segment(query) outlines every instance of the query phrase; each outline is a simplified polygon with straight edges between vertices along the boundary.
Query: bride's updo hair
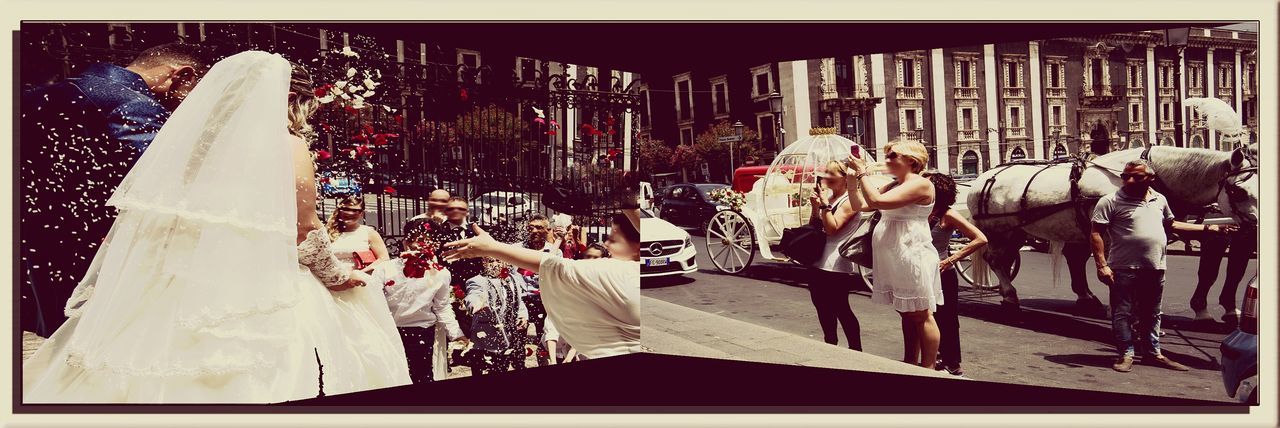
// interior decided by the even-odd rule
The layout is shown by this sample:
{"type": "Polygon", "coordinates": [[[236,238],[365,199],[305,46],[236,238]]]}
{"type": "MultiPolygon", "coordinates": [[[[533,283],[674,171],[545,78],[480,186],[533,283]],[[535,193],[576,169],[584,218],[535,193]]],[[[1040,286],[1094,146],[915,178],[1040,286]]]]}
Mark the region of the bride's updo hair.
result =
{"type": "Polygon", "coordinates": [[[292,72],[289,90],[295,95],[290,98],[288,109],[289,133],[309,141],[315,135],[308,121],[321,104],[314,95],[314,84],[310,73],[302,65],[291,62],[292,72]]]}

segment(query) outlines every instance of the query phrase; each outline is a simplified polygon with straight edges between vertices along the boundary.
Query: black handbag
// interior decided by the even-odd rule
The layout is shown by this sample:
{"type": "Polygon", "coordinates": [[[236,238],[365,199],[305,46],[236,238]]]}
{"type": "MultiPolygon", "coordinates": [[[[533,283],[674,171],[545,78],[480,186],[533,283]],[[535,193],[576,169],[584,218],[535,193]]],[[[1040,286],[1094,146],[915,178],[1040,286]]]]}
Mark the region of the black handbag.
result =
{"type": "Polygon", "coordinates": [[[781,252],[796,262],[806,265],[811,265],[819,258],[826,243],[826,235],[823,228],[813,223],[809,223],[800,227],[785,229],[780,240],[781,252]]]}
{"type": "Polygon", "coordinates": [[[876,211],[869,219],[861,224],[850,239],[841,244],[838,250],[841,255],[847,259],[863,267],[872,268],[872,233],[881,216],[880,212],[876,211]]]}

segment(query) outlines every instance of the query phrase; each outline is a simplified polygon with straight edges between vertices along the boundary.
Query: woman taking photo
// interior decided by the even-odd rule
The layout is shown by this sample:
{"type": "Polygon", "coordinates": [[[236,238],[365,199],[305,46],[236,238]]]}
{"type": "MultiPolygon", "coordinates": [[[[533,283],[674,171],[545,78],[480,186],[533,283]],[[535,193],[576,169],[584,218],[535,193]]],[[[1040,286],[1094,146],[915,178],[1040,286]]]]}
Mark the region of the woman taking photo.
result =
{"type": "Polygon", "coordinates": [[[834,345],[838,343],[836,328],[837,322],[842,325],[849,347],[861,351],[859,323],[849,304],[848,291],[854,270],[853,262],[841,256],[838,250],[839,245],[851,238],[856,229],[856,223],[851,221],[857,214],[848,202],[847,181],[844,167],[838,161],[830,161],[815,191],[810,197],[812,216],[819,221],[826,236],[826,242],[821,254],[808,272],[808,289],[822,329],[825,343],[834,345]],[[821,194],[823,185],[832,191],[824,199],[821,194]]]}
{"type": "Polygon", "coordinates": [[[933,245],[927,220],[934,207],[935,192],[933,184],[919,174],[928,163],[928,151],[919,142],[893,142],[885,147],[885,165],[896,180],[878,189],[866,185],[866,162],[851,155],[847,161],[852,172],[849,177],[850,185],[858,189],[857,196],[850,199],[855,210],[866,211],[880,210],[882,216],[872,233],[872,268],[875,275],[872,302],[891,305],[900,313],[904,339],[904,362],[931,368],[935,365],[940,333],[932,314],[943,301],[938,267],[940,259],[933,245]]]}
{"type": "Polygon", "coordinates": [[[389,252],[383,239],[375,228],[362,224],[365,214],[365,202],[362,196],[348,196],[342,200],[326,222],[326,228],[332,241],[332,250],[339,260],[367,273],[371,273],[377,265],[390,260],[389,252]]]}
{"type": "Polygon", "coordinates": [[[961,351],[958,320],[958,276],[954,266],[955,262],[966,257],[987,244],[987,238],[977,227],[970,223],[957,211],[951,208],[957,197],[957,189],[955,181],[948,175],[934,172],[923,175],[934,184],[936,199],[934,207],[928,218],[934,246],[941,260],[937,266],[942,275],[941,284],[944,304],[938,304],[935,316],[940,333],[939,356],[935,368],[958,376],[963,374],[961,367],[961,351]],[[955,254],[951,254],[949,245],[952,234],[958,230],[971,241],[965,247],[955,254]]]}

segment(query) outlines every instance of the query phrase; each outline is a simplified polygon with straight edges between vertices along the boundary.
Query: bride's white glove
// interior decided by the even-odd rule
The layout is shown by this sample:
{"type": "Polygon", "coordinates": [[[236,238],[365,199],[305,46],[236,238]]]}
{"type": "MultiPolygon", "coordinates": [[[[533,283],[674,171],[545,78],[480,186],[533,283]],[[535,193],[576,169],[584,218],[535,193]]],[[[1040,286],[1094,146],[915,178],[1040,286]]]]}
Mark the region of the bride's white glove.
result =
{"type": "MultiPolygon", "coordinates": [[[[327,287],[334,290],[344,290],[359,285],[365,285],[358,277],[353,282],[353,271],[343,268],[336,257],[332,253],[330,249],[330,239],[326,230],[320,229],[309,231],[305,240],[297,246],[299,263],[305,266],[327,287]]],[[[368,279],[367,274],[364,279],[368,279]]]]}

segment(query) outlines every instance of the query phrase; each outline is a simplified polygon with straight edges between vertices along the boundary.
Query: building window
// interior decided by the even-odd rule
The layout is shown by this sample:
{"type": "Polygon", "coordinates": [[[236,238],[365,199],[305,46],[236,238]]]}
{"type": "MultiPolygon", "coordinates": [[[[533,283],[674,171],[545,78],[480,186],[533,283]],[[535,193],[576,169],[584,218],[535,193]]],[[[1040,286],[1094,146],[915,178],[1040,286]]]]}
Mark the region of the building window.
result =
{"type": "Polygon", "coordinates": [[[751,69],[753,85],[753,98],[765,98],[773,92],[772,83],[772,74],[771,65],[767,64],[751,69]]]}
{"type": "Polygon", "coordinates": [[[775,121],[773,115],[769,113],[757,115],[757,129],[762,142],[762,146],[767,149],[777,147],[776,140],[775,121]]]}
{"type": "Polygon", "coordinates": [[[978,167],[979,159],[977,153],[971,149],[962,156],[962,173],[966,175],[978,175],[978,167]]]}
{"type": "Polygon", "coordinates": [[[974,112],[974,108],[961,108],[961,124],[962,130],[970,131],[975,129],[974,112]]]}
{"type": "Polygon", "coordinates": [[[973,75],[974,61],[970,59],[966,59],[957,61],[957,84],[959,87],[968,88],[974,87],[973,83],[975,79],[973,75]]]}
{"type": "Polygon", "coordinates": [[[1059,159],[1067,157],[1067,151],[1066,147],[1062,144],[1057,144],[1054,149],[1053,154],[1054,159],[1059,159]]]}
{"type": "Polygon", "coordinates": [[[685,127],[680,129],[680,145],[690,145],[694,143],[694,135],[692,127],[685,127]]]}
{"type": "Polygon", "coordinates": [[[537,74],[539,66],[539,60],[528,58],[517,58],[517,66],[518,80],[528,82],[533,81],[537,78],[537,74]]]}
{"type": "Polygon", "coordinates": [[[906,129],[908,132],[913,131],[920,129],[917,116],[917,110],[913,109],[908,109],[904,112],[906,123],[906,129]]]}
{"type": "Polygon", "coordinates": [[[1047,68],[1048,74],[1048,83],[1047,87],[1052,88],[1063,88],[1063,82],[1064,73],[1063,63],[1049,63],[1047,68]]]}
{"type": "Polygon", "coordinates": [[[1024,150],[1020,147],[1015,147],[1012,151],[1009,159],[1012,161],[1016,161],[1026,159],[1026,154],[1024,150]]]}
{"type": "Polygon", "coordinates": [[[1006,62],[1005,71],[1005,87],[1014,88],[1020,87],[1020,82],[1018,70],[1019,66],[1017,62],[1006,62]]]}
{"type": "Polygon", "coordinates": [[[1161,141],[1161,145],[1167,146],[1171,146],[1175,145],[1175,140],[1171,137],[1164,137],[1161,141]]]}
{"type": "Polygon", "coordinates": [[[1130,141],[1130,144],[1129,148],[1140,148],[1144,147],[1144,142],[1139,138],[1135,138],[1130,141]]]}
{"type": "Polygon", "coordinates": [[[1172,120],[1171,117],[1171,107],[1172,107],[1171,103],[1165,102],[1161,104],[1161,121],[1168,121],[1172,120]]]}
{"type": "Polygon", "coordinates": [[[1233,88],[1233,83],[1234,79],[1232,67],[1226,66],[1219,68],[1219,77],[1217,82],[1221,88],[1233,88]]]}
{"type": "Polygon", "coordinates": [[[1190,140],[1190,147],[1197,148],[1203,148],[1203,138],[1199,135],[1194,135],[1190,140]]]}
{"type": "Polygon", "coordinates": [[[1140,104],[1136,103],[1130,103],[1130,123],[1138,123],[1142,122],[1141,112],[1141,108],[1140,104]]]}
{"type": "Polygon", "coordinates": [[[691,86],[690,74],[686,73],[675,77],[675,96],[677,115],[678,119],[683,122],[693,120],[693,96],[691,86]]]}
{"type": "Polygon", "coordinates": [[[914,63],[914,59],[902,59],[903,77],[903,87],[915,87],[914,63]]]}
{"type": "Polygon", "coordinates": [[[727,86],[727,79],[724,75],[711,79],[712,88],[713,114],[718,118],[729,115],[729,106],[727,86]]]}
{"type": "Polygon", "coordinates": [[[1142,87],[1141,80],[1141,68],[1139,65],[1131,64],[1128,67],[1128,86],[1132,88],[1138,88],[1142,87]]]}
{"type": "Polygon", "coordinates": [[[1008,127],[1013,128],[1022,128],[1022,112],[1020,106],[1010,106],[1008,109],[1008,116],[1007,121],[1008,127]]]}
{"type": "Polygon", "coordinates": [[[1054,126],[1062,126],[1063,122],[1062,110],[1062,106],[1058,105],[1052,105],[1051,108],[1051,113],[1050,124],[1054,126]]]}
{"type": "Polygon", "coordinates": [[[458,49],[457,60],[457,64],[464,65],[469,68],[478,68],[480,65],[480,53],[476,51],[462,49],[458,49]]]}

